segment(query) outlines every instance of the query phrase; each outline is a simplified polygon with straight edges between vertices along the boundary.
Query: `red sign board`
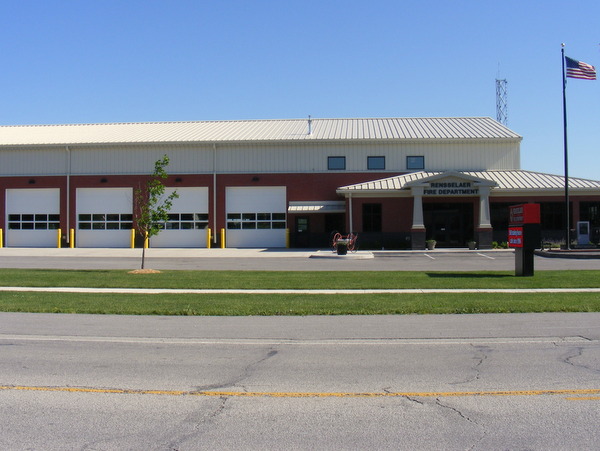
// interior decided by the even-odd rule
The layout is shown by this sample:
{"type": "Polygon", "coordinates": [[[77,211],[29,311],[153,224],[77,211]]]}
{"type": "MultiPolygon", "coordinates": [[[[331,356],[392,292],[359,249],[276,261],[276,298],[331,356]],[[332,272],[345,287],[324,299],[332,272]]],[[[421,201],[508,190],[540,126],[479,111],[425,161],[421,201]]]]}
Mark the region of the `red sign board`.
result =
{"type": "Polygon", "coordinates": [[[509,227],[508,234],[508,246],[511,248],[522,248],[524,243],[523,236],[523,227],[509,227]]]}
{"type": "Polygon", "coordinates": [[[509,207],[510,219],[510,224],[540,224],[540,204],[529,203],[527,204],[522,204],[509,207]]]}

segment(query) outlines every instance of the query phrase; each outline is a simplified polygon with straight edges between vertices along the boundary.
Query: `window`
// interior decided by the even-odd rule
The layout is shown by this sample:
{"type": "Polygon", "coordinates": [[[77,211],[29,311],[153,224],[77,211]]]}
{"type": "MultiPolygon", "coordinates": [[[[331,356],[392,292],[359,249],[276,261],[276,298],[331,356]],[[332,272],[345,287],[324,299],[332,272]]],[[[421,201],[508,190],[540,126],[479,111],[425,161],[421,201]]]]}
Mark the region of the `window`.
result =
{"type": "Polygon", "coordinates": [[[365,232],[382,232],[382,205],[378,203],[370,203],[368,204],[363,204],[362,208],[363,230],[365,232]]]}
{"type": "Polygon", "coordinates": [[[159,224],[159,228],[169,230],[182,230],[205,229],[208,225],[208,214],[194,213],[168,213],[169,220],[167,222],[159,224]]]}
{"type": "Polygon", "coordinates": [[[247,230],[264,229],[286,229],[286,217],[285,213],[227,213],[227,229],[243,229],[247,230]]]}
{"type": "Polygon", "coordinates": [[[9,214],[8,219],[8,228],[12,230],[57,230],[60,226],[60,218],[58,214],[9,214]]]}
{"type": "MultiPolygon", "coordinates": [[[[540,217],[542,230],[564,230],[565,226],[565,204],[561,202],[540,202],[540,217]]],[[[573,218],[572,203],[570,203],[569,208],[570,214],[570,218],[573,218]]]]}
{"type": "Polygon", "coordinates": [[[592,227],[600,227],[600,202],[580,202],[580,221],[589,221],[592,227]]]}
{"type": "Polygon", "coordinates": [[[424,156],[407,156],[407,161],[406,163],[407,169],[411,170],[424,169],[424,156]]]}
{"type": "Polygon", "coordinates": [[[385,156],[368,156],[367,159],[367,166],[368,170],[385,170],[385,156]]]}
{"type": "Polygon", "coordinates": [[[346,168],[346,157],[342,156],[331,156],[329,157],[328,158],[328,170],[345,170],[346,168]]]}
{"type": "Polygon", "coordinates": [[[127,230],[133,228],[133,219],[131,214],[78,214],[78,230],[127,230]]]}

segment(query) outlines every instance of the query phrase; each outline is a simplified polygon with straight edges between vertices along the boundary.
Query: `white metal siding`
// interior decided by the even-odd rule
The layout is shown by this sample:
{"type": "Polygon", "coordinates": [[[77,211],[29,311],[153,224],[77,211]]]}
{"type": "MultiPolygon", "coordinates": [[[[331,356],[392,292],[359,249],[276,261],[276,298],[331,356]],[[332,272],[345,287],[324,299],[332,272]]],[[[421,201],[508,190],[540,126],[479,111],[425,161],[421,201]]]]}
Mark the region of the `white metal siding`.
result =
{"type": "Polygon", "coordinates": [[[406,156],[425,156],[426,170],[507,170],[520,168],[520,154],[518,144],[504,143],[489,143],[481,141],[477,143],[473,142],[441,143],[423,143],[383,144],[379,143],[313,144],[270,146],[246,146],[219,148],[217,156],[217,168],[220,173],[308,173],[328,172],[327,156],[346,156],[346,168],[344,172],[367,172],[367,156],[384,156],[386,160],[386,172],[406,172],[406,156]]]}
{"type": "MultiPolygon", "coordinates": [[[[163,229],[159,234],[151,238],[150,243],[150,247],[190,247],[195,248],[206,247],[206,229],[198,227],[203,223],[198,216],[206,217],[206,221],[208,224],[208,188],[202,187],[185,187],[176,189],[179,198],[173,200],[173,205],[169,213],[175,217],[171,225],[177,229],[169,228],[163,229]],[[191,219],[188,215],[194,215],[191,219]],[[192,228],[183,228],[188,226],[192,228]]],[[[166,187],[165,196],[170,195],[175,189],[166,187]]]]}
{"type": "Polygon", "coordinates": [[[150,146],[146,147],[130,146],[128,147],[101,147],[79,148],[71,150],[72,156],[71,173],[76,175],[101,174],[105,175],[116,174],[151,174],[154,169],[154,163],[166,154],[169,158],[169,165],[165,170],[170,174],[203,173],[211,173],[213,165],[213,147],[200,146],[195,148],[186,146],[182,147],[172,146],[150,146]]]}
{"type": "Polygon", "coordinates": [[[65,174],[67,169],[67,155],[66,148],[47,148],[43,149],[0,149],[0,176],[25,176],[48,175],[56,175],[65,174]]]}
{"type": "Polygon", "coordinates": [[[56,247],[58,239],[57,230],[46,227],[42,229],[38,228],[45,225],[39,216],[60,215],[60,189],[6,189],[6,244],[10,247],[56,247]],[[19,225],[19,229],[14,229],[9,226],[9,219],[12,215],[19,215],[19,221],[10,221],[19,225]],[[26,223],[33,228],[27,229],[22,228],[26,223]],[[24,215],[32,216],[31,221],[25,219],[24,215]]]}
{"type": "MultiPolygon", "coordinates": [[[[387,143],[369,141],[361,143],[354,141],[335,143],[322,142],[266,144],[220,144],[216,146],[216,171],[222,173],[311,173],[328,172],[327,156],[346,156],[346,172],[367,172],[367,156],[385,156],[387,172],[406,172],[406,156],[416,155],[425,157],[425,170],[507,170],[520,168],[520,155],[518,142],[494,141],[464,141],[438,142],[418,141],[387,143]]],[[[175,145],[121,146],[110,146],[72,147],[70,151],[70,166],[72,175],[151,174],[156,161],[166,153],[171,161],[166,171],[171,174],[212,173],[214,169],[215,152],[210,145],[175,145]]],[[[66,150],[0,150],[0,175],[54,175],[67,173],[68,163],[66,150]]]]}
{"type": "Polygon", "coordinates": [[[82,229],[82,219],[81,215],[96,215],[100,216],[117,215],[133,215],[133,192],[132,188],[77,188],[76,193],[77,226],[76,237],[76,243],[77,247],[96,247],[100,248],[105,247],[113,248],[130,247],[131,229],[82,229]]]}

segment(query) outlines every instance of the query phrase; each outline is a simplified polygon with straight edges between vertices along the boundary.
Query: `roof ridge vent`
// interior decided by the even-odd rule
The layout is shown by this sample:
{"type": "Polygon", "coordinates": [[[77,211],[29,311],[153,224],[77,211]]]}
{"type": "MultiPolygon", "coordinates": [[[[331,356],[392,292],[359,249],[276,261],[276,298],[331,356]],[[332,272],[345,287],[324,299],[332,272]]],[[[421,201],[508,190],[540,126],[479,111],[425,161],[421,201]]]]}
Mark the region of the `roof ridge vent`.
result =
{"type": "Polygon", "coordinates": [[[308,117],[308,135],[312,135],[312,119],[310,114],[308,117]]]}

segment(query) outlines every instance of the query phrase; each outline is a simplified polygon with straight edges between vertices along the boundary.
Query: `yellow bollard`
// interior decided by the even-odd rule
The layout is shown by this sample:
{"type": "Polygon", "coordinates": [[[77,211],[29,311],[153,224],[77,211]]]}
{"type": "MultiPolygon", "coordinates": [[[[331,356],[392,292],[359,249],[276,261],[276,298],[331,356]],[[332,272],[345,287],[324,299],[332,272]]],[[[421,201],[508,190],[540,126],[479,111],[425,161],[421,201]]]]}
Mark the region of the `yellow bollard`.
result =
{"type": "Polygon", "coordinates": [[[206,237],[207,245],[207,249],[211,249],[211,238],[212,240],[211,228],[207,228],[206,237]]]}
{"type": "Polygon", "coordinates": [[[148,249],[149,247],[149,239],[147,231],[145,234],[144,244],[143,245],[145,249],[148,249]]]}
{"type": "Polygon", "coordinates": [[[285,246],[286,248],[290,248],[290,232],[289,228],[286,228],[285,231],[285,246]]]}
{"type": "Polygon", "coordinates": [[[131,229],[130,240],[130,248],[132,248],[132,250],[135,246],[135,229],[131,229]]]}
{"type": "Polygon", "coordinates": [[[225,237],[226,239],[225,232],[225,228],[222,228],[221,231],[221,247],[223,250],[226,246],[225,237]]]}
{"type": "Polygon", "coordinates": [[[61,237],[62,233],[61,232],[61,228],[57,229],[57,248],[61,249],[61,237]]]}
{"type": "Polygon", "coordinates": [[[74,248],[75,246],[75,241],[74,243],[75,235],[75,231],[72,227],[70,230],[70,237],[69,242],[70,248],[74,248]]]}
{"type": "Polygon", "coordinates": [[[3,231],[0,227],[0,248],[3,248],[3,231]]]}

